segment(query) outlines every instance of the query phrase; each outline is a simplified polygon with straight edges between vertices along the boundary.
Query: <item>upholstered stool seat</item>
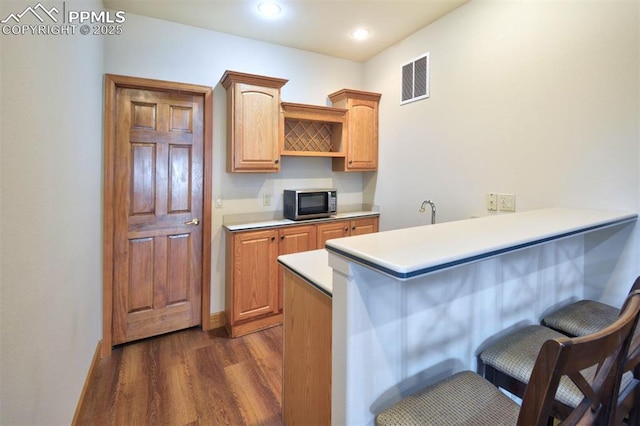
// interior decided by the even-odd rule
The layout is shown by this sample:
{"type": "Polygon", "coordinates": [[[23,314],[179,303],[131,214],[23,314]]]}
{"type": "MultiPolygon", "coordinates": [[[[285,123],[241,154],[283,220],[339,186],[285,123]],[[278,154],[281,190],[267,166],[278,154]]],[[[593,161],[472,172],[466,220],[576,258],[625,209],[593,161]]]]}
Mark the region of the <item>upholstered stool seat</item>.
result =
{"type": "Polygon", "coordinates": [[[600,302],[589,300],[581,300],[564,307],[546,316],[542,321],[543,325],[562,332],[572,336],[582,336],[594,333],[613,323],[619,315],[619,309],[600,302]]]}
{"type": "MultiPolygon", "coordinates": [[[[531,375],[538,355],[543,345],[548,340],[566,337],[564,335],[547,327],[536,325],[531,325],[507,335],[481,352],[480,359],[486,371],[487,367],[491,367],[501,373],[513,378],[526,385],[531,375]]],[[[562,377],[555,398],[558,401],[570,407],[576,407],[585,396],[568,377],[562,377]]],[[[621,379],[620,389],[623,390],[635,383],[632,372],[626,372],[621,379]]],[[[583,375],[587,381],[591,382],[596,374],[596,365],[582,371],[583,375]]],[[[615,322],[619,311],[616,310],[616,316],[610,324],[615,322]]],[[[491,374],[485,374],[486,378],[491,374]]]]}
{"type": "Polygon", "coordinates": [[[400,401],[377,416],[375,425],[386,426],[427,425],[516,425],[519,413],[519,405],[509,398],[490,383],[474,372],[468,371],[463,371],[400,401]]]}

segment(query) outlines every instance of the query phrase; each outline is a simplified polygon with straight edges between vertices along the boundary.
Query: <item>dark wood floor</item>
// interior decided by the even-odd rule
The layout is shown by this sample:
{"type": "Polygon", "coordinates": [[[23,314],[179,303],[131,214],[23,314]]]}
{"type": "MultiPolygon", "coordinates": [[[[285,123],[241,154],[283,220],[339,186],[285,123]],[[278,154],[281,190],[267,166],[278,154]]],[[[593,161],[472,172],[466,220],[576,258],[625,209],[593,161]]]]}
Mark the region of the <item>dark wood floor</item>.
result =
{"type": "Polygon", "coordinates": [[[125,345],[114,349],[111,357],[101,359],[93,375],[89,380],[85,403],[76,416],[80,425],[282,425],[281,410],[282,378],[282,327],[273,328],[234,339],[227,338],[223,329],[207,332],[194,328],[125,345]]]}

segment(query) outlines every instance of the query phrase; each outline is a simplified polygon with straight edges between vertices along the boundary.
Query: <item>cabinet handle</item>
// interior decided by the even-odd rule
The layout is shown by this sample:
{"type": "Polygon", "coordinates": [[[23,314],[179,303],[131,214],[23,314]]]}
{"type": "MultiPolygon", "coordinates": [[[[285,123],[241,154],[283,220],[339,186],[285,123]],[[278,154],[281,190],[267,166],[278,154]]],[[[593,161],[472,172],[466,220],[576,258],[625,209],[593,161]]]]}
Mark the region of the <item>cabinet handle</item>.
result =
{"type": "Polygon", "coordinates": [[[275,241],[275,237],[271,237],[271,241],[275,241]]]}
{"type": "Polygon", "coordinates": [[[344,229],[344,231],[345,233],[349,231],[348,227],[344,229]]]}
{"type": "Polygon", "coordinates": [[[353,225],[352,230],[355,230],[356,228],[356,226],[354,226],[353,225]]]}
{"type": "Polygon", "coordinates": [[[275,164],[279,164],[279,160],[277,159],[275,160],[274,161],[275,164]]]}
{"type": "Polygon", "coordinates": [[[280,235],[280,239],[283,240],[285,240],[283,239],[285,238],[283,234],[281,237],[280,235]]]}
{"type": "Polygon", "coordinates": [[[349,160],[348,163],[351,164],[353,163],[353,160],[349,160]]]}

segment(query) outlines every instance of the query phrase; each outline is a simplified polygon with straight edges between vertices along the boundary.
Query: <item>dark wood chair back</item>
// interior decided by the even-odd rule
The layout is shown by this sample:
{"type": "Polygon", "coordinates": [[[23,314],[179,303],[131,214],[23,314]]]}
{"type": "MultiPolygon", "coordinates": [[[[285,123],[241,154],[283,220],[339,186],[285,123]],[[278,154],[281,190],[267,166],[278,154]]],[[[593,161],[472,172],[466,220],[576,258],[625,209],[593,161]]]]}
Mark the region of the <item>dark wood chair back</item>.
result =
{"type": "Polygon", "coordinates": [[[566,376],[577,386],[584,395],[582,402],[576,406],[562,424],[587,424],[610,425],[615,423],[617,399],[622,374],[625,369],[631,367],[627,363],[627,355],[640,312],[640,290],[634,290],[629,294],[618,318],[613,324],[598,332],[587,336],[549,340],[543,346],[538,356],[530,379],[526,387],[518,420],[518,425],[546,425],[550,416],[556,393],[561,378],[566,376]],[[589,383],[580,372],[594,365],[598,366],[595,379],[589,383]]]}

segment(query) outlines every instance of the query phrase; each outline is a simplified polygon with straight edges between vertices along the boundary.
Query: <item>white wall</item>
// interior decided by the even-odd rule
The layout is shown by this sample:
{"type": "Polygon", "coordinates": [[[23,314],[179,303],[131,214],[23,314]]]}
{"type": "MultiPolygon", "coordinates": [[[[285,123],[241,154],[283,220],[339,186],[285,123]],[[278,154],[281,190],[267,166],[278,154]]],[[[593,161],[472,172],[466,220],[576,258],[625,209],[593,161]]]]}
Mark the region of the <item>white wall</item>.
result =
{"type": "Polygon", "coordinates": [[[128,14],[124,35],[105,39],[105,72],[110,73],[214,86],[213,139],[213,196],[223,198],[223,208],[213,211],[211,312],[224,311],[224,233],[222,227],[223,215],[258,212],[271,213],[282,209],[282,189],[289,187],[338,187],[341,205],[362,203],[362,173],[332,173],[330,159],[286,157],[282,159],[281,172],[277,174],[254,173],[250,174],[226,173],[226,92],[218,82],[226,69],[288,79],[282,90],[282,101],[321,105],[328,105],[327,95],[342,88],[362,89],[362,64],[299,50],[140,16],[128,14]],[[272,195],[271,207],[262,206],[262,196],[265,192],[272,195]]]}
{"type": "MultiPolygon", "coordinates": [[[[381,207],[381,229],[391,229],[428,223],[429,217],[418,212],[421,201],[428,198],[435,200],[439,222],[489,214],[485,207],[485,195],[489,191],[515,194],[517,211],[554,206],[638,210],[640,202],[638,180],[639,166],[639,1],[491,1],[473,0],[365,63],[365,89],[383,93],[380,116],[380,164],[378,174],[366,180],[366,196],[381,207]],[[430,98],[400,107],[400,65],[430,51],[430,98]]],[[[638,272],[638,238],[635,234],[611,280],[620,283],[612,295],[601,295],[605,301],[619,301],[638,272]]]]}
{"type": "MultiPolygon", "coordinates": [[[[74,36],[0,36],[1,50],[0,201],[0,424],[59,425],[70,424],[92,358],[101,335],[101,256],[102,178],[101,163],[102,141],[102,41],[99,37],[78,35],[74,36]]],[[[34,5],[31,1],[4,1],[0,2],[0,19],[34,5]]],[[[101,2],[66,1],[67,9],[101,8],[101,2]]]]}

